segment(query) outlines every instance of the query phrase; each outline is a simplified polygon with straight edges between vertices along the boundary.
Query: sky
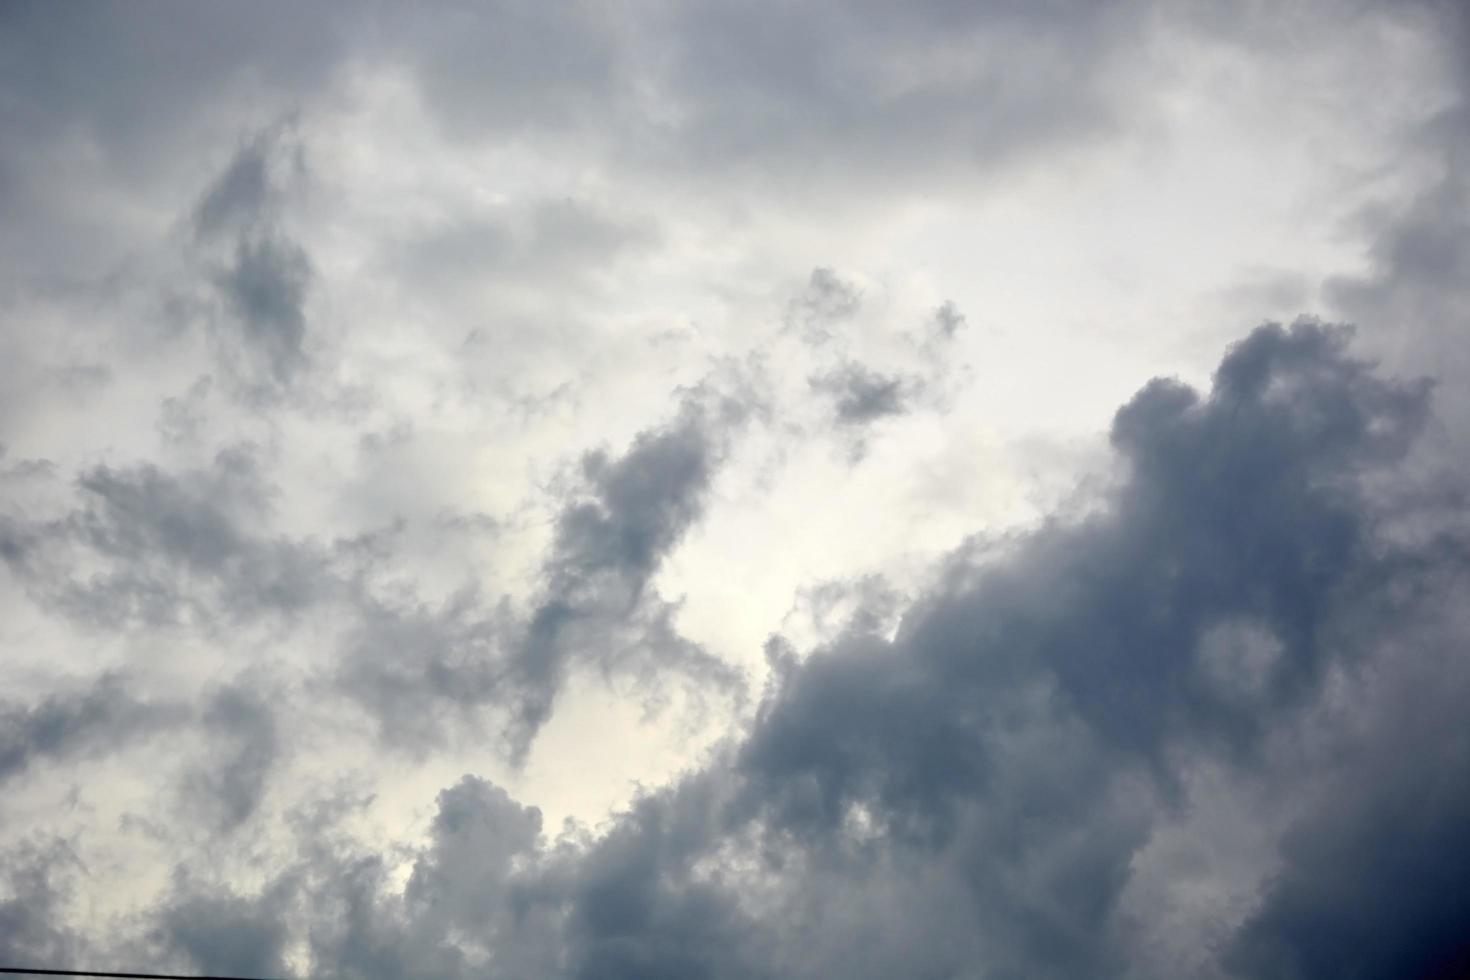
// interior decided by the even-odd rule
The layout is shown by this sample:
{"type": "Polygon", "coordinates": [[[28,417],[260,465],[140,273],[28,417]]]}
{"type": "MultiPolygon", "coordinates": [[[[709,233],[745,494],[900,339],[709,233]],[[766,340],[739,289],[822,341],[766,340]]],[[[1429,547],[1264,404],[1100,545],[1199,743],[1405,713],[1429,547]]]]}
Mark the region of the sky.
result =
{"type": "Polygon", "coordinates": [[[1470,974],[1470,608],[1470,11],[1452,0],[1055,0],[186,3],[0,3],[0,966],[363,980],[486,978],[1447,978],[1470,974]]]}

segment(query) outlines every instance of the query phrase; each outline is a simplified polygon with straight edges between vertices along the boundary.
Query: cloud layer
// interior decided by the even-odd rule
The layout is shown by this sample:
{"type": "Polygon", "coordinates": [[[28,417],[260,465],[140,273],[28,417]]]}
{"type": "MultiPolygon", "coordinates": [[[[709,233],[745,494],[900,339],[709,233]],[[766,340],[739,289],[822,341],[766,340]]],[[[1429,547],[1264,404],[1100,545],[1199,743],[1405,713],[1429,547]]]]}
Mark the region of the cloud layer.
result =
{"type": "Polygon", "coordinates": [[[1454,5],[1296,2],[1265,12],[1205,4],[813,3],[400,8],[375,2],[237,10],[11,3],[0,17],[0,637],[8,668],[0,719],[0,965],[289,977],[1188,977],[1452,977],[1469,971],[1470,749],[1458,720],[1470,688],[1466,315],[1466,19],[1454,5]]]}

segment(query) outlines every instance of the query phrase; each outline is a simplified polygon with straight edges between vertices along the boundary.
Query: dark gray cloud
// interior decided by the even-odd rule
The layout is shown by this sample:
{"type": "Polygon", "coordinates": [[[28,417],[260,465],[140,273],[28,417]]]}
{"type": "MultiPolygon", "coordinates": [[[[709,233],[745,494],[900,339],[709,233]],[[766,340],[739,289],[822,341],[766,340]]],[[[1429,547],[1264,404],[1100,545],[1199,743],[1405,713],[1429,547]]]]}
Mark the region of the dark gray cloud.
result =
{"type": "Polygon", "coordinates": [[[280,753],[280,736],[274,701],[241,681],[216,690],[209,698],[202,713],[202,727],[213,739],[206,759],[186,772],[181,787],[184,805],[199,813],[207,825],[226,832],[240,827],[257,811],[263,800],[269,780],[280,753]]]}
{"type": "MultiPolygon", "coordinates": [[[[1284,845],[1284,867],[1271,883],[1264,902],[1232,942],[1226,961],[1238,976],[1268,979],[1326,976],[1451,978],[1470,972],[1469,912],[1464,906],[1463,883],[1470,870],[1470,757],[1456,712],[1434,711],[1432,726],[1422,724],[1422,702],[1394,721],[1412,726],[1412,737],[1386,730],[1377,734],[1406,754],[1387,760],[1381,750],[1365,753],[1368,763],[1341,784],[1323,805],[1293,828],[1284,845]]],[[[1458,678],[1456,704],[1463,704],[1464,678],[1458,678]]]]}
{"type": "Polygon", "coordinates": [[[608,573],[636,599],[663,554],[677,541],[702,511],[702,501],[717,462],[714,435],[708,431],[698,409],[666,429],[640,433],[623,455],[612,459],[605,451],[592,451],[582,458],[582,472],[586,482],[586,498],[571,504],[558,516],[549,573],[555,590],[560,593],[576,592],[608,573]]]}
{"type": "Polygon", "coordinates": [[[215,266],[209,277],[224,307],[225,317],[216,332],[226,376],[240,376],[248,385],[284,387],[308,364],[306,303],[315,273],[309,256],[284,228],[283,216],[293,189],[307,179],[305,155],[296,134],[294,118],[286,118],[249,139],[200,198],[190,217],[194,248],[207,265],[215,266]]]}
{"type": "MultiPolygon", "coordinates": [[[[1394,663],[1372,676],[1375,697],[1357,711],[1326,785],[1293,823],[1282,843],[1279,868],[1263,892],[1262,901],[1226,950],[1225,962],[1234,975],[1269,980],[1311,976],[1452,977],[1470,972],[1470,914],[1462,897],[1470,821],[1470,753],[1457,718],[1470,688],[1463,663],[1467,640],[1461,615],[1422,617],[1417,630],[1399,641],[1394,663]]],[[[1470,225],[1464,217],[1470,204],[1470,70],[1464,57],[1470,19],[1459,4],[1426,4],[1421,6],[1451,43],[1459,95],[1419,136],[1417,150],[1437,156],[1440,172],[1398,211],[1378,211],[1366,220],[1371,233],[1368,273],[1329,280],[1324,291],[1330,304],[1366,326],[1373,347],[1387,362],[1433,373],[1437,381],[1430,442],[1399,478],[1402,483],[1426,482],[1450,485],[1448,517],[1463,527],[1465,438],[1470,412],[1463,383],[1470,374],[1470,225]]],[[[1437,585],[1450,596],[1465,589],[1463,539],[1441,536],[1436,545],[1455,557],[1459,574],[1437,585]]],[[[1409,575],[1400,573],[1395,587],[1404,588],[1409,575]]],[[[1378,628],[1377,615],[1369,615],[1367,627],[1378,628]]]]}
{"type": "Polygon", "coordinates": [[[0,784],[38,765],[110,752],[186,720],[187,710],[183,705],[140,699],[121,675],[105,674],[78,690],[51,695],[29,706],[11,701],[0,702],[0,784]]]}
{"type": "Polygon", "coordinates": [[[517,942],[515,917],[511,914],[516,863],[534,855],[541,844],[542,823],[539,811],[516,803],[504,790],[478,778],[468,776],[440,793],[428,849],[417,861],[403,893],[407,905],[426,917],[443,916],[448,927],[475,931],[488,948],[517,942]]]}
{"type": "Polygon", "coordinates": [[[790,183],[818,192],[859,181],[901,187],[913,172],[967,176],[1009,163],[1018,156],[1098,137],[1117,126],[1127,64],[1121,57],[1143,26],[1139,11],[1122,4],[1018,4],[1005,1],[958,6],[945,0],[894,7],[806,1],[757,10],[726,1],[685,8],[645,2],[622,7],[615,16],[593,5],[544,6],[518,2],[483,11],[455,8],[410,18],[389,10],[379,16],[379,55],[411,66],[430,109],[452,135],[477,140],[530,135],[594,152],[615,163],[660,174],[746,182],[764,175],[781,179],[762,183],[769,192],[790,183]]]}
{"type": "Polygon", "coordinates": [[[657,126],[650,142],[679,167],[732,175],[777,174],[815,191],[869,181],[886,184],[898,173],[971,176],[1011,162],[1016,156],[1078,142],[1106,132],[1114,125],[1116,54],[1137,28],[1136,13],[1116,4],[1021,5],[1003,2],[959,6],[942,1],[895,8],[884,4],[796,3],[770,11],[717,2],[655,18],[632,52],[638,64],[659,66],[652,80],[682,110],[673,123],[657,126]]]}
{"type": "Polygon", "coordinates": [[[151,938],[154,948],[184,959],[179,968],[212,975],[270,978],[286,975],[285,957],[290,931],[286,910],[293,891],[289,878],[255,896],[243,897],[196,882],[182,873],[176,875],[174,885],[160,909],[157,928],[151,938]]]}
{"type": "Polygon", "coordinates": [[[267,535],[260,528],[271,507],[272,491],[251,448],[237,447],[220,452],[207,468],[170,474],[150,463],[128,468],[95,467],[76,479],[81,503],[62,518],[50,521],[9,519],[4,554],[13,574],[40,601],[79,622],[105,629],[126,625],[176,623],[191,617],[207,627],[269,611],[290,615],[331,590],[334,581],[328,569],[329,551],[316,545],[267,535]],[[97,563],[84,573],[83,555],[97,563]]]}
{"type": "MultiPolygon", "coordinates": [[[[1050,976],[1120,975],[1129,967],[1117,903],[1156,812],[1171,805],[1170,745],[1225,745],[1236,758],[1312,698],[1329,659],[1370,656],[1372,644],[1415,627],[1411,611],[1383,609],[1383,594],[1445,571],[1434,555],[1403,555],[1374,536],[1370,504],[1359,488],[1364,473],[1400,459],[1424,417],[1425,388],[1382,381],[1346,355],[1342,332],[1306,323],[1258,330],[1223,361],[1208,399],[1175,382],[1154,382],[1118,414],[1112,438],[1133,469],[1111,512],[1078,525],[1044,530],[997,560],[954,570],[945,586],[910,609],[892,643],[873,636],[848,638],[792,667],[765,705],[725,779],[727,800],[686,856],[665,839],[683,815],[680,793],[663,802],[650,847],[663,867],[628,870],[626,901],[638,908],[679,898],[694,867],[754,819],[772,861],[842,867],[833,887],[884,889],[863,877],[863,861],[913,854],[951,869],[932,888],[953,887],[965,905],[962,930],[929,951],[935,973],[1050,976]],[[1204,664],[1204,639],[1218,623],[1260,622],[1280,643],[1279,654],[1245,700],[1204,664]],[[1373,603],[1383,618],[1366,634],[1354,613],[1373,603]]],[[[792,911],[833,928],[821,911],[836,896],[798,886],[760,901],[775,919],[792,911]]],[[[666,922],[651,917],[621,928],[624,940],[654,959],[669,941],[666,922]]],[[[882,906],[874,914],[904,916],[902,907],[882,906]]],[[[720,896],[737,907],[739,888],[720,896]]],[[[764,930],[754,945],[777,942],[764,930]]]]}
{"type": "Polygon", "coordinates": [[[5,889],[0,901],[0,953],[6,964],[47,963],[63,968],[74,965],[80,941],[66,926],[65,906],[72,894],[72,881],[80,863],[75,852],[64,840],[51,839],[46,841],[29,841],[0,854],[0,888],[5,889]]]}
{"type": "Polygon", "coordinates": [[[447,730],[462,722],[477,731],[476,719],[488,706],[504,704],[511,697],[498,680],[503,647],[516,630],[515,614],[503,604],[487,606],[477,591],[460,591],[440,604],[429,604],[415,597],[396,601],[367,601],[346,641],[341,668],[333,684],[361,705],[374,718],[385,743],[420,752],[443,741],[447,730]]]}
{"type": "Polygon", "coordinates": [[[463,591],[435,610],[416,602],[396,607],[374,602],[365,610],[365,627],[354,638],[343,666],[342,684],[379,719],[384,737],[401,745],[421,747],[441,737],[445,708],[471,723],[483,712],[502,715],[504,748],[513,760],[523,759],[574,665],[657,684],[657,673],[680,673],[729,691],[739,690],[741,678],[732,668],[677,633],[671,622],[671,606],[647,590],[661,563],[703,513],[710,482],[727,453],[730,439],[754,406],[752,389],[740,387],[731,395],[704,384],[686,394],[679,415],[672,423],[639,433],[621,456],[597,449],[582,456],[579,484],[556,516],[553,542],[543,565],[544,589],[528,613],[519,617],[504,604],[486,609],[477,594],[463,591]]]}
{"type": "MultiPolygon", "coordinates": [[[[648,269],[702,295],[749,296],[761,246],[724,240],[831,216],[868,276],[816,267],[784,316],[841,431],[850,435],[941,398],[966,320],[952,303],[896,334],[910,364],[861,349],[877,305],[861,285],[915,271],[881,252],[864,215],[949,203],[936,193],[1121,131],[1172,136],[1172,118],[1240,65],[1208,43],[1215,14],[1111,3],[652,3],[619,7],[522,3],[406,11],[380,4],[225,9],[10,3],[0,14],[0,297],[7,322],[6,436],[24,457],[0,471],[0,558],[8,583],[4,643],[55,643],[76,659],[181,655],[198,704],[152,700],[119,674],[0,705],[0,782],[25,789],[71,765],[172,732],[190,743],[157,764],[172,811],[147,828],[176,873],[155,904],[102,924],[84,860],[67,842],[0,846],[0,954],[50,966],[127,961],[230,974],[397,977],[1163,977],[1145,948],[1159,919],[1133,889],[1142,855],[1195,809],[1199,767],[1259,794],[1271,863],[1241,873],[1260,884],[1199,946],[1202,977],[1407,976],[1464,973],[1470,765],[1463,729],[1467,497],[1451,472],[1429,507],[1420,483],[1427,440],[1463,440],[1467,260],[1464,99],[1418,136],[1444,167],[1404,208],[1367,217],[1368,270],[1331,281],[1323,294],[1395,368],[1434,372],[1442,383],[1401,382],[1354,355],[1348,330],[1311,321],[1259,329],[1229,351],[1206,391],[1166,378],[1147,383],[1112,419],[1119,482],[1090,511],[959,548],[906,599],[875,577],[808,590],[814,650],[772,636],[765,696],[704,766],[635,801],[606,827],[547,837],[540,812],[475,776],[441,791],[424,841],[394,849],[354,843],[344,803],[279,812],[296,714],[310,700],[336,724],[344,695],[376,722],[382,747],[422,752],[450,739],[521,762],[577,673],[602,673],[654,706],[671,685],[738,695],[743,676],[684,634],[658,576],[709,511],[754,393],[708,385],[621,447],[587,452],[554,501],[549,545],[525,602],[497,599],[479,569],[430,585],[399,539],[438,514],[435,533],[516,523],[465,499],[349,540],[282,533],[342,503],[330,489],[283,514],[276,484],[307,484],[364,425],[423,408],[439,427],[502,431],[449,393],[486,389],[412,348],[423,302],[489,359],[507,355],[503,305],[559,309],[565,290],[596,294],[622,257],[667,244],[648,269]],[[416,187],[405,199],[358,202],[304,233],[308,142],[346,189],[416,187]],[[304,434],[295,410],[337,373],[363,379],[360,409],[304,434]],[[380,301],[408,328],[337,350],[332,315],[380,301]],[[381,126],[426,116],[456,160],[399,160],[381,126]],[[157,433],[132,432],[123,394],[166,376],[157,433]],[[1172,41],[1200,42],[1212,74],[1175,88],[1172,41]],[[135,319],[169,321],[171,341],[130,362],[135,319]],[[106,387],[123,410],[76,421],[62,404],[106,387]],[[446,276],[488,287],[468,312],[437,300],[446,276]],[[138,244],[178,214],[168,256],[138,244]],[[670,217],[659,227],[636,210],[651,187],[670,217]],[[369,280],[377,262],[408,275],[388,288],[369,280]]],[[[1466,20],[1454,4],[1435,5],[1445,36],[1463,48],[1466,20]]],[[[642,313],[595,310],[609,337],[642,313]]],[[[599,429],[536,428],[526,414],[526,441],[599,429]]],[[[524,389],[564,390],[565,363],[524,389]]],[[[1294,271],[1257,286],[1290,300],[1294,271]]]]}
{"type": "Polygon", "coordinates": [[[847,446],[849,462],[856,464],[866,457],[871,429],[885,419],[905,415],[928,394],[929,385],[925,378],[916,374],[887,374],[876,371],[856,361],[848,360],[828,372],[809,377],[809,388],[830,403],[831,414],[847,446]]]}
{"type": "Polygon", "coordinates": [[[612,669],[627,655],[604,639],[608,625],[642,610],[650,611],[648,638],[664,640],[649,646],[667,669],[683,666],[708,679],[728,685],[738,682],[735,674],[710,655],[671,634],[663,603],[646,601],[645,591],[660,563],[701,515],[712,477],[725,456],[733,430],[751,410],[744,392],[731,396],[705,391],[691,394],[674,425],[639,435],[623,455],[615,459],[596,451],[582,457],[585,495],[568,503],[558,515],[554,543],[546,567],[549,592],[531,616],[523,639],[509,665],[514,683],[525,692],[512,729],[512,745],[523,746],[550,714],[551,701],[570,663],[582,658],[612,669]]]}
{"type": "MultiPolygon", "coordinates": [[[[832,416],[850,445],[850,458],[855,463],[867,452],[867,429],[884,419],[904,415],[919,408],[944,409],[953,378],[968,373],[968,367],[954,364],[954,339],[965,326],[965,317],[952,302],[945,302],[918,330],[903,334],[918,363],[909,370],[879,369],[840,353],[834,365],[807,378],[809,389],[830,403],[832,416]]],[[[810,283],[788,310],[788,327],[800,329],[804,340],[820,347],[831,343],[833,351],[846,351],[849,338],[839,337],[840,324],[855,315],[861,305],[861,291],[837,277],[829,268],[814,269],[810,283]]]]}
{"type": "MultiPolygon", "coordinates": [[[[1227,962],[1247,976],[1319,976],[1367,965],[1365,976],[1421,975],[1462,962],[1465,913],[1455,894],[1463,832],[1468,757],[1451,721],[1463,683],[1464,622],[1453,599],[1470,572],[1470,549],[1455,535],[1410,545],[1382,533],[1384,502],[1369,491],[1374,475],[1402,461],[1426,418],[1426,386],[1384,379],[1349,354],[1347,330],[1308,321],[1260,328],[1225,356],[1206,395],[1175,381],[1154,380],[1116,414],[1111,436],[1129,471],[1106,511],[1037,530],[994,551],[957,554],[928,593],[909,606],[892,640],[857,620],[834,640],[802,657],[774,639],[772,682],[746,736],[671,788],[639,799],[602,838],[543,840],[538,814],[474,778],[443,792],[430,838],[401,894],[385,883],[380,865],[363,860],[307,889],[314,968],[352,977],[511,975],[527,966],[558,976],[1091,976],[1148,976],[1122,903],[1136,858],[1161,820],[1190,806],[1180,766],[1203,753],[1241,773],[1328,787],[1285,842],[1285,867],[1228,949],[1227,962]],[[1322,719],[1324,680],[1332,669],[1371,678],[1417,648],[1435,655],[1438,707],[1410,720],[1416,701],[1367,683],[1376,738],[1322,719]],[[1297,772],[1267,756],[1267,740],[1305,724],[1352,750],[1340,775],[1297,772]]],[[[632,590],[690,518],[677,506],[613,518],[612,503],[654,471],[698,484],[696,458],[674,428],[638,441],[619,461],[589,464],[599,510],[561,525],[569,596],[613,566],[622,590],[632,590]]]]}
{"type": "Polygon", "coordinates": [[[1426,16],[1443,38],[1455,88],[1453,100],[1416,132],[1409,149],[1430,161],[1434,175],[1415,190],[1401,207],[1374,206],[1359,217],[1369,237],[1367,272],[1333,277],[1324,284],[1324,298],[1340,315],[1371,328],[1370,342],[1388,362],[1431,374],[1444,383],[1437,400],[1438,413],[1449,423],[1450,452],[1463,456],[1470,447],[1464,440],[1470,413],[1465,380],[1470,377],[1470,218],[1470,103],[1470,58],[1470,16],[1461,4],[1429,2],[1405,5],[1405,11],[1426,16]]]}
{"type": "Polygon", "coordinates": [[[1446,151],[1449,163],[1444,180],[1424,190],[1403,212],[1372,221],[1371,271],[1365,276],[1339,277],[1326,283],[1326,299],[1357,322],[1373,325],[1375,345],[1395,362],[1415,366],[1447,381],[1439,409],[1458,423],[1470,416],[1470,406],[1463,397],[1463,380],[1470,375],[1470,288],[1470,219],[1470,169],[1459,161],[1470,152],[1470,135],[1454,134],[1460,145],[1446,151]]]}
{"type": "Polygon", "coordinates": [[[5,7],[5,82],[15,98],[6,102],[10,120],[59,130],[79,124],[94,132],[126,163],[163,131],[178,132],[183,119],[208,111],[226,89],[258,71],[256,80],[303,88],[335,64],[332,45],[323,43],[331,34],[339,15],[330,11],[297,11],[284,4],[270,6],[269,13],[190,10],[177,14],[158,8],[134,9],[129,3],[100,3],[87,12],[58,10],[48,3],[23,1],[5,7]]]}
{"type": "MultiPolygon", "coordinates": [[[[826,190],[860,181],[907,189],[915,172],[971,177],[1027,155],[1107,134],[1147,93],[1128,88],[1126,55],[1144,25],[1139,9],[1117,3],[1024,5],[1003,0],[958,8],[947,0],[893,7],[816,0],[756,11],[728,1],[681,8],[642,2],[612,12],[581,3],[553,7],[517,1],[481,11],[460,5],[410,13],[387,4],[267,5],[246,11],[192,10],[185,15],[115,3],[99,4],[80,14],[29,1],[7,5],[3,63],[5,152],[0,157],[0,206],[9,226],[44,228],[43,239],[0,238],[19,268],[54,274],[74,246],[73,263],[89,271],[126,253],[126,234],[68,194],[68,178],[106,176],[127,191],[162,195],[184,178],[223,106],[253,126],[280,114],[331,102],[365,61],[407,68],[430,113],[453,135],[476,139],[533,138],[635,170],[743,181],[778,175],[762,186],[826,190]],[[99,151],[95,162],[68,152],[78,138],[99,151]]],[[[246,166],[232,167],[228,186],[247,197],[256,175],[246,166]]],[[[201,214],[216,216],[218,198],[201,214]]]]}
{"type": "MultiPolygon", "coordinates": [[[[83,11],[24,1],[5,5],[0,40],[0,87],[8,94],[0,111],[0,229],[0,252],[7,257],[7,273],[57,279],[110,273],[117,262],[137,247],[136,228],[109,195],[151,200],[197,179],[201,131],[208,131],[227,113],[249,129],[291,109],[327,84],[341,63],[348,37],[362,37],[362,11],[350,18],[346,7],[324,6],[310,11],[276,3],[249,11],[187,10],[104,2],[83,11]]],[[[248,168],[232,170],[235,191],[248,190],[248,168]]]]}
{"type": "Polygon", "coordinates": [[[831,397],[836,418],[841,425],[861,426],[888,416],[904,414],[908,409],[908,399],[923,383],[918,379],[897,375],[882,374],[856,362],[848,362],[831,372],[811,378],[808,383],[815,390],[831,397]]]}
{"type": "Polygon", "coordinates": [[[288,116],[276,124],[262,130],[240,147],[235,156],[200,198],[191,216],[193,236],[199,240],[258,227],[279,218],[281,206],[292,185],[307,176],[305,154],[297,138],[295,117],[288,116]]]}
{"type": "Polygon", "coordinates": [[[287,383],[305,361],[306,318],[303,308],[311,278],[311,264],[304,251],[288,240],[270,237],[254,242],[242,240],[238,245],[232,262],[216,279],[217,286],[241,325],[244,349],[258,357],[269,378],[279,384],[287,383]]]}

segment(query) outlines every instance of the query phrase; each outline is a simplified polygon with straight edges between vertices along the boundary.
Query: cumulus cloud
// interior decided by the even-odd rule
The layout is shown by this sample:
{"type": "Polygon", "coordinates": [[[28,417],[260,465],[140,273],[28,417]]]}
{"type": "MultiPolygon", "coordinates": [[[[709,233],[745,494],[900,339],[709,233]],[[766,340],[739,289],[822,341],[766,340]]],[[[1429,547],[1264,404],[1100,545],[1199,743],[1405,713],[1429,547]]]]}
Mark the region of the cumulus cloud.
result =
{"type": "Polygon", "coordinates": [[[9,683],[0,716],[0,959],[6,965],[341,977],[1161,977],[1450,976],[1464,971],[1470,768],[1463,727],[1470,486],[1465,468],[1466,18],[1453,4],[1293,3],[1266,11],[1065,2],[541,5],[407,9],[366,3],[238,9],[10,4],[0,15],[0,631],[9,683]]]}
{"type": "MultiPolygon", "coordinates": [[[[512,975],[529,964],[567,976],[890,976],[894,971],[973,976],[1138,976],[1137,923],[1122,912],[1134,861],[1158,824],[1189,803],[1181,779],[1201,752],[1249,772],[1278,734],[1310,721],[1333,670],[1360,677],[1409,656],[1420,664],[1463,624],[1450,615],[1470,554],[1458,539],[1412,548],[1384,538],[1367,478],[1402,459],[1425,418],[1425,386],[1384,379],[1349,353],[1344,329],[1305,322],[1260,328],[1226,355],[1206,395],[1176,381],[1152,381],[1117,413],[1111,435],[1130,472],[1105,512],[1020,537],[997,554],[958,558],[906,611],[892,640],[862,628],[782,663],[747,733],[703,770],[636,802],[602,837],[545,839],[538,814],[474,777],[442,793],[430,837],[401,893],[361,863],[356,878],[331,881],[337,904],[313,899],[314,967],[353,976],[512,975]],[[1225,666],[1260,674],[1245,688],[1217,662],[1220,643],[1266,642],[1269,656],[1225,666]]],[[[1224,962],[1250,976],[1299,976],[1369,963],[1373,975],[1413,975],[1461,962],[1452,868],[1433,856],[1457,853],[1464,755],[1432,714],[1388,740],[1359,742],[1367,766],[1416,757],[1414,768],[1364,782],[1346,771],[1285,842],[1286,867],[1229,947],[1224,962]],[[1400,846],[1391,827],[1418,827],[1400,846]]],[[[668,522],[628,523],[614,548],[604,523],[565,554],[645,555],[668,522]]],[[[623,476],[681,453],[648,439],[625,455],[623,476]]],[[[1364,690],[1385,723],[1412,703],[1383,696],[1373,683],[1364,690]]],[[[1462,691],[1462,668],[1440,679],[1462,691]]]]}
{"type": "Polygon", "coordinates": [[[209,975],[273,977],[286,972],[284,946],[289,936],[288,924],[279,913],[290,892],[279,886],[251,898],[222,893],[182,877],[176,881],[159,916],[158,930],[152,938],[157,947],[180,959],[182,969],[194,969],[209,975]]]}
{"type": "Polygon", "coordinates": [[[1414,5],[1417,13],[1430,13],[1438,27],[1454,40],[1447,96],[1441,108],[1420,124],[1411,148],[1431,174],[1391,204],[1378,202],[1357,217],[1368,231],[1367,270],[1331,277],[1324,285],[1325,299],[1346,318],[1377,326],[1376,348],[1392,362],[1432,374],[1443,382],[1439,398],[1440,414],[1451,423],[1441,438],[1450,440],[1452,454],[1464,455],[1464,420],[1470,417],[1463,380],[1470,375],[1467,334],[1470,329],[1470,296],[1465,285],[1470,269],[1470,226],[1465,217],[1470,200],[1470,74],[1465,67],[1463,54],[1470,35],[1470,17],[1455,5],[1414,5]]]}
{"type": "MultiPolygon", "coordinates": [[[[1324,801],[1292,828],[1283,844],[1283,866],[1266,891],[1263,904],[1245,923],[1227,950],[1226,963],[1237,976],[1271,978],[1336,975],[1453,977],[1470,969],[1470,945],[1465,938],[1465,917],[1457,895],[1465,871],[1466,827],[1470,812],[1470,759],[1459,727],[1438,703],[1434,690],[1419,690],[1417,706],[1394,718],[1393,726],[1409,725],[1409,732],[1380,730],[1381,745],[1362,752],[1353,778],[1343,775],[1324,801]],[[1386,745],[1394,745],[1393,762],[1384,757],[1386,745]],[[1427,702],[1432,725],[1423,724],[1427,702]]],[[[1464,692],[1463,678],[1456,677],[1457,705],[1464,692]]]]}

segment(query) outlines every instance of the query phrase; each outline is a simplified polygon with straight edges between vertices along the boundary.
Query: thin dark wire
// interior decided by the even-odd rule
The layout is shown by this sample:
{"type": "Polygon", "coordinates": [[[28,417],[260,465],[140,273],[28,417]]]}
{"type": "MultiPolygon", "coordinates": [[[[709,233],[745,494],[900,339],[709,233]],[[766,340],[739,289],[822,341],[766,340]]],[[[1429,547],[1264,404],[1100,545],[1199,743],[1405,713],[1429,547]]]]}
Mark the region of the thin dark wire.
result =
{"type": "Polygon", "coordinates": [[[126,980],[262,980],[262,978],[255,978],[145,973],[61,970],[55,969],[33,969],[9,967],[0,967],[0,974],[44,976],[119,978],[126,980]]]}

